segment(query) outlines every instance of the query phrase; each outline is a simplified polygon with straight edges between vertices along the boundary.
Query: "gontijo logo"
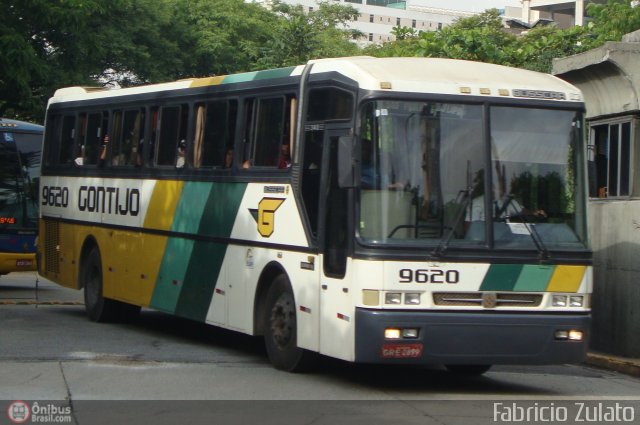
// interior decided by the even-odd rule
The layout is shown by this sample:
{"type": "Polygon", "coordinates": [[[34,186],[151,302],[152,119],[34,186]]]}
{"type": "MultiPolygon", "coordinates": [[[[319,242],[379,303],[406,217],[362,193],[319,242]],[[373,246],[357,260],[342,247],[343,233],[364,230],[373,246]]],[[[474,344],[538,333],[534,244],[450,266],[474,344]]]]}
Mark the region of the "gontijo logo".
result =
{"type": "Polygon", "coordinates": [[[7,409],[7,413],[8,417],[13,423],[20,424],[27,422],[30,417],[31,413],[30,409],[28,404],[22,401],[18,400],[11,403],[7,409]]]}
{"type": "Polygon", "coordinates": [[[251,208],[250,212],[257,223],[257,229],[260,235],[264,237],[269,237],[273,234],[275,225],[275,212],[286,199],[265,197],[259,202],[257,210],[251,208]]]}

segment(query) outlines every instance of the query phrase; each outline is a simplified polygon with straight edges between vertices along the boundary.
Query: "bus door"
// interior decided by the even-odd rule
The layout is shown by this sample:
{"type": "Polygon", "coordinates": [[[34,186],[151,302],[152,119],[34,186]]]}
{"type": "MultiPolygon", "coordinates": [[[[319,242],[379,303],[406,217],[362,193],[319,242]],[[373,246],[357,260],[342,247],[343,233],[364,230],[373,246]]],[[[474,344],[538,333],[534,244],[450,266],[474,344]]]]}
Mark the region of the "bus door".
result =
{"type": "Polygon", "coordinates": [[[339,137],[349,134],[347,129],[327,129],[324,136],[323,171],[321,196],[320,227],[322,235],[321,240],[320,307],[321,313],[320,336],[320,353],[347,360],[351,360],[352,347],[348,341],[354,341],[353,295],[349,277],[350,272],[347,259],[350,238],[349,225],[349,215],[348,190],[338,187],[337,163],[338,141],[339,137]]]}

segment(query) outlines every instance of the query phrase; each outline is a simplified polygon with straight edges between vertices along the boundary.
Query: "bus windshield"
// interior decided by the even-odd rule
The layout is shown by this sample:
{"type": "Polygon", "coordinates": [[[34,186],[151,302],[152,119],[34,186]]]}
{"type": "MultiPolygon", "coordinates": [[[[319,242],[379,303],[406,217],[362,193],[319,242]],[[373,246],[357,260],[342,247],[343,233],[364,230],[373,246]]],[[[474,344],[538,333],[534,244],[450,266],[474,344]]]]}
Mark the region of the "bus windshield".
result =
{"type": "Polygon", "coordinates": [[[24,133],[10,130],[0,132],[0,229],[10,229],[14,230],[23,229],[35,230],[37,226],[38,212],[38,205],[37,201],[39,180],[40,154],[42,139],[42,135],[35,133],[24,133]]]}
{"type": "Polygon", "coordinates": [[[360,243],[376,245],[381,244],[430,246],[438,250],[451,246],[549,250],[581,250],[586,248],[586,226],[585,199],[582,193],[582,157],[579,149],[581,114],[577,111],[410,101],[371,101],[362,109],[360,195],[358,229],[360,243]]]}

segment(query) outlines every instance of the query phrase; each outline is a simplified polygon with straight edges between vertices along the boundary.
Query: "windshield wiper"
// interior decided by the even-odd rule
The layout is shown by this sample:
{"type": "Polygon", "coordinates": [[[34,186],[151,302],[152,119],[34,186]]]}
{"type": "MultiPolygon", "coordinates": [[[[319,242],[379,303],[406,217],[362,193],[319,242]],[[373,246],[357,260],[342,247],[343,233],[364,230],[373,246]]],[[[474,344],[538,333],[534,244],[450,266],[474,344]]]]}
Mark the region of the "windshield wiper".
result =
{"type": "MultiPolygon", "coordinates": [[[[525,226],[527,230],[529,235],[534,243],[538,252],[538,257],[541,262],[548,260],[552,257],[551,256],[547,248],[537,230],[534,223],[531,223],[526,217],[526,213],[520,211],[520,213],[512,217],[520,219],[525,226]]],[[[505,218],[508,219],[509,215],[505,218]]]]}
{"type": "Polygon", "coordinates": [[[446,235],[441,238],[438,244],[431,253],[431,258],[441,258],[442,254],[447,250],[449,243],[455,232],[455,228],[459,225],[461,220],[464,216],[470,200],[471,198],[471,189],[467,188],[459,191],[456,201],[463,204],[451,226],[450,226],[446,235]]]}

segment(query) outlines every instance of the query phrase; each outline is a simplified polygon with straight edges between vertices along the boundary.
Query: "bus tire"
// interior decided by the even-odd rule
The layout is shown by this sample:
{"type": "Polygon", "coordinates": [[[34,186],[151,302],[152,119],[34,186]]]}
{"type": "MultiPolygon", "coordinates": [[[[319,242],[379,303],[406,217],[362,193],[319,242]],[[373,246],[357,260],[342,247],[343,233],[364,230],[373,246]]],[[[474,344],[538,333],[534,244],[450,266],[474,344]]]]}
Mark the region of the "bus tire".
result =
{"type": "Polygon", "coordinates": [[[446,365],[447,370],[452,373],[457,375],[468,376],[478,376],[482,375],[489,370],[493,366],[489,365],[474,365],[457,364],[453,365],[446,365]]]}
{"type": "Polygon", "coordinates": [[[94,247],[87,256],[86,260],[83,264],[81,281],[84,291],[85,310],[90,320],[97,322],[107,322],[116,320],[119,315],[120,307],[116,301],[104,298],[103,293],[101,260],[98,248],[94,247]]]}
{"type": "Polygon", "coordinates": [[[311,370],[317,359],[316,353],[297,347],[297,336],[296,305],[289,281],[285,275],[279,274],[274,280],[267,294],[265,314],[265,345],[269,360],[276,369],[292,372],[302,372],[311,370]]]}

